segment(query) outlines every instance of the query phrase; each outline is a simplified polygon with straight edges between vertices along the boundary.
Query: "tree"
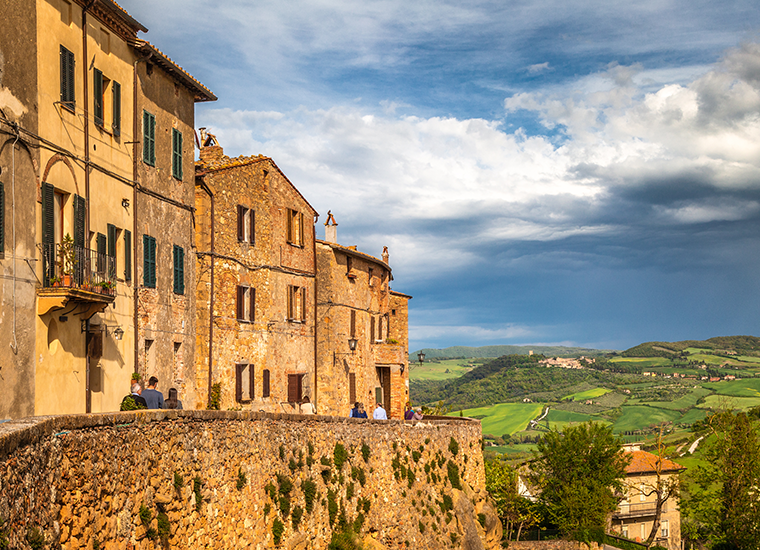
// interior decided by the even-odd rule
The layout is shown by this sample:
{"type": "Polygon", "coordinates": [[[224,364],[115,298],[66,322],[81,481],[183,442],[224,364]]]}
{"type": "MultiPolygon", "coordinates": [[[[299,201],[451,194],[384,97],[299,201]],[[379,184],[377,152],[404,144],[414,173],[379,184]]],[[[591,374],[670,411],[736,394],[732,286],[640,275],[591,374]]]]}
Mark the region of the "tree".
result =
{"type": "Polygon", "coordinates": [[[608,514],[616,509],[623,488],[622,479],[625,474],[625,467],[629,459],[622,450],[620,441],[612,435],[612,428],[599,423],[589,422],[574,426],[567,426],[562,433],[555,429],[547,433],[539,443],[535,461],[532,467],[531,481],[540,491],[539,499],[545,504],[552,520],[565,535],[578,539],[586,539],[594,531],[604,530],[608,514]]]}
{"type": "Polygon", "coordinates": [[[751,418],[743,412],[735,413],[727,410],[711,415],[701,423],[701,431],[713,436],[705,451],[708,466],[699,466],[693,476],[696,483],[694,491],[684,503],[685,512],[688,517],[687,528],[691,537],[704,539],[740,549],[760,549],[760,439],[751,418]]]}
{"type": "Polygon", "coordinates": [[[501,520],[504,527],[507,540],[511,540],[513,531],[517,529],[515,540],[519,540],[522,530],[530,527],[535,524],[540,523],[541,517],[534,503],[519,494],[518,485],[518,473],[499,457],[485,462],[485,468],[486,488],[494,502],[497,513],[501,520]]]}

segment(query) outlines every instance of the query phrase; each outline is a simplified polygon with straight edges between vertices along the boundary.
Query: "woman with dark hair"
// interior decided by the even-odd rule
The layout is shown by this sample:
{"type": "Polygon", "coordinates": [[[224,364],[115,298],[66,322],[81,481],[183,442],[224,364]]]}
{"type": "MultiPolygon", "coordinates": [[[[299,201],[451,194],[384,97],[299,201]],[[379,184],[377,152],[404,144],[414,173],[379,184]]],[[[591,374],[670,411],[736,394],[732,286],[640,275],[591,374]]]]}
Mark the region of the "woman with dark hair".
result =
{"type": "Polygon", "coordinates": [[[178,392],[175,388],[171,388],[168,393],[168,397],[165,403],[167,409],[175,409],[182,410],[183,408],[182,402],[178,398],[178,392]]]}

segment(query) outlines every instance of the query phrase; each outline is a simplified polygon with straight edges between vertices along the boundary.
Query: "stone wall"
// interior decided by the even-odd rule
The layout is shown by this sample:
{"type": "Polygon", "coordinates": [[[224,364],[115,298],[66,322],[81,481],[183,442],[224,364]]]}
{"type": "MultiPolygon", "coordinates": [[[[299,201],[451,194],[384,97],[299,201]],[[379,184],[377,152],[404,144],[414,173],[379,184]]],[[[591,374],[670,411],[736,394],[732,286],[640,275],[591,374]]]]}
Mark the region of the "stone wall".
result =
{"type": "Polygon", "coordinates": [[[601,550],[602,546],[594,542],[584,543],[575,541],[555,540],[549,541],[528,541],[510,542],[508,546],[509,550],[601,550]]]}
{"type": "Polygon", "coordinates": [[[347,524],[357,526],[367,548],[497,548],[502,528],[486,498],[479,423],[468,419],[434,420],[413,425],[397,421],[373,421],[320,416],[301,416],[229,411],[140,411],[109,414],[30,418],[0,425],[0,521],[0,537],[8,536],[11,548],[27,548],[27,539],[42,532],[49,548],[149,549],[156,548],[326,548],[334,531],[347,524]]]}

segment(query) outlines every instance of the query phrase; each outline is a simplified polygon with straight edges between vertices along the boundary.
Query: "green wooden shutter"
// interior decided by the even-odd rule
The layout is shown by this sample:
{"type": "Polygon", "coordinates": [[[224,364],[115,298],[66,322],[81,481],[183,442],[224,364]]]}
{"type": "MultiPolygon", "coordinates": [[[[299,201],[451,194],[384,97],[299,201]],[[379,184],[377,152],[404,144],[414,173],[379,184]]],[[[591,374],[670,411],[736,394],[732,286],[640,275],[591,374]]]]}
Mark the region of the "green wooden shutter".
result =
{"type": "Polygon", "coordinates": [[[42,240],[43,244],[54,244],[54,186],[48,183],[42,183],[42,240]]]}
{"type": "Polygon", "coordinates": [[[179,294],[184,294],[184,249],[174,244],[173,251],[174,277],[174,293],[179,294]]]}
{"type": "Polygon", "coordinates": [[[156,123],[155,116],[144,110],[143,117],[143,161],[151,166],[155,166],[155,131],[156,123]]]}
{"type": "Polygon", "coordinates": [[[96,242],[97,248],[97,272],[102,274],[106,272],[106,268],[107,240],[106,235],[97,232],[96,242]]]}
{"type": "Polygon", "coordinates": [[[0,253],[4,253],[5,249],[4,244],[4,239],[5,235],[4,228],[4,189],[3,184],[4,183],[0,182],[0,253]]]}
{"type": "Polygon", "coordinates": [[[103,74],[99,69],[94,69],[93,82],[93,111],[94,121],[96,125],[103,126],[104,122],[103,95],[103,74]]]}
{"type": "Polygon", "coordinates": [[[183,177],[182,157],[183,137],[182,133],[175,129],[172,129],[172,145],[173,149],[172,158],[172,173],[175,178],[180,179],[183,177]]]}
{"type": "Polygon", "coordinates": [[[144,278],[143,285],[148,288],[156,288],[156,243],[155,238],[144,234],[143,243],[144,261],[143,272],[144,278]]]}
{"type": "Polygon", "coordinates": [[[74,201],[73,205],[74,209],[74,233],[73,238],[75,247],[84,248],[85,244],[85,231],[86,209],[86,202],[85,198],[78,195],[74,195],[74,201]]]}
{"type": "Polygon", "coordinates": [[[113,224],[108,224],[107,229],[108,239],[107,243],[108,267],[108,273],[109,279],[114,279],[116,275],[116,247],[117,229],[113,224]]]}
{"type": "Polygon", "coordinates": [[[62,105],[70,110],[74,110],[75,106],[75,61],[73,53],[61,45],[60,48],[60,100],[62,105]]]}
{"type": "Polygon", "coordinates": [[[120,136],[121,118],[121,87],[119,83],[113,80],[112,85],[112,102],[113,106],[112,111],[113,111],[112,122],[112,132],[114,136],[120,136]]]}
{"type": "Polygon", "coordinates": [[[125,281],[130,282],[132,279],[132,268],[131,264],[132,256],[132,236],[130,230],[125,230],[124,235],[124,263],[125,269],[124,273],[125,281]]]}

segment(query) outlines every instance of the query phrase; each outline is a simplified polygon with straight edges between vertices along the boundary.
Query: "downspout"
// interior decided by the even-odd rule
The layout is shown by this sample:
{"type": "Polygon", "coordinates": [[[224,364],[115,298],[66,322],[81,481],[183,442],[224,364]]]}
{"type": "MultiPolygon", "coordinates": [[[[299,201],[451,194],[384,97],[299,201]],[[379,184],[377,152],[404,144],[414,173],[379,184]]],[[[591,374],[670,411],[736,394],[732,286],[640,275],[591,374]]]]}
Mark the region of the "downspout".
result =
{"type": "Polygon", "coordinates": [[[317,407],[318,399],[318,362],[317,327],[318,320],[317,307],[317,291],[318,287],[317,266],[316,239],[316,224],[320,216],[315,215],[312,230],[313,228],[313,250],[314,272],[314,339],[314,387],[313,391],[314,407],[317,407]]]}
{"type": "Polygon", "coordinates": [[[138,313],[139,301],[138,282],[137,275],[138,225],[137,221],[138,215],[138,204],[137,200],[138,192],[138,158],[137,154],[138,150],[138,78],[137,67],[138,63],[145,61],[151,57],[152,53],[136,60],[133,65],[133,135],[132,139],[133,159],[133,182],[134,180],[132,201],[133,209],[133,240],[132,244],[133,248],[133,260],[132,264],[133,274],[132,278],[133,288],[133,314],[134,336],[134,372],[139,373],[139,317],[138,313]]]}
{"type": "Polygon", "coordinates": [[[20,136],[17,125],[13,125],[16,132],[16,138],[12,146],[12,215],[13,249],[13,332],[13,343],[10,345],[14,355],[18,355],[18,345],[16,333],[17,323],[17,312],[16,283],[17,278],[16,269],[16,233],[15,214],[16,210],[15,191],[15,148],[20,136]]]}
{"type": "MultiPolygon", "coordinates": [[[[84,157],[85,171],[85,198],[87,206],[85,220],[85,242],[89,245],[91,203],[90,202],[90,180],[89,122],[88,58],[87,39],[87,10],[94,4],[95,0],[91,0],[88,4],[82,8],[82,18],[83,64],[84,90],[83,94],[84,110],[84,145],[85,153],[84,157]]],[[[91,413],[90,365],[90,358],[88,353],[90,341],[90,322],[89,318],[85,322],[85,357],[86,369],[85,379],[86,401],[86,413],[91,413]]]]}
{"type": "Polygon", "coordinates": [[[213,374],[213,315],[214,307],[215,259],[215,231],[214,196],[210,189],[200,177],[201,181],[201,188],[210,196],[210,217],[211,215],[210,229],[211,233],[210,238],[210,257],[211,261],[210,270],[209,314],[208,363],[208,404],[210,407],[211,401],[212,384],[213,374]]]}

